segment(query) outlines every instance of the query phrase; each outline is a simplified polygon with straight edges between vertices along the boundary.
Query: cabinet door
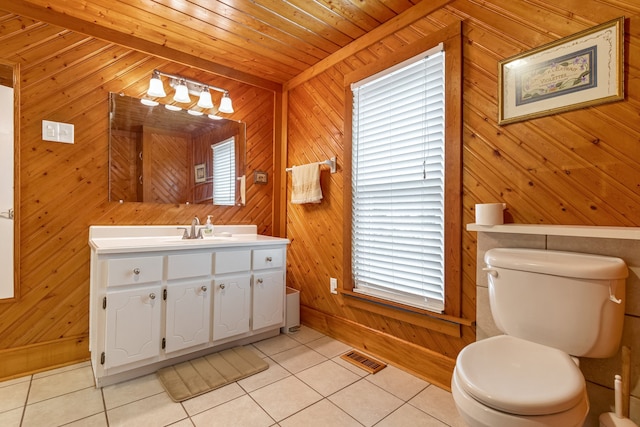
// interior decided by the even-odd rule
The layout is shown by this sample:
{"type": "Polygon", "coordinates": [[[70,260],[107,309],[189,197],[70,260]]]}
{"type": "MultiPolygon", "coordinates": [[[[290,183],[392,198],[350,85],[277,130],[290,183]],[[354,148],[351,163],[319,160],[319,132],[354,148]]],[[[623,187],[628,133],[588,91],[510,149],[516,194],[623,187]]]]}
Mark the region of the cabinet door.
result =
{"type": "Polygon", "coordinates": [[[253,321],[252,330],[258,330],[270,326],[283,325],[284,315],[284,293],[285,289],[284,282],[284,274],[281,270],[276,272],[254,274],[253,297],[253,321]]]}
{"type": "Polygon", "coordinates": [[[166,308],[166,344],[165,351],[170,352],[206,343],[209,341],[210,321],[210,280],[201,280],[180,284],[171,284],[167,285],[166,308]]]}
{"type": "Polygon", "coordinates": [[[251,299],[250,274],[244,274],[242,275],[214,279],[214,290],[213,329],[213,339],[214,341],[248,332],[249,331],[251,307],[251,299]]]}
{"type": "Polygon", "coordinates": [[[159,284],[155,286],[138,287],[130,290],[120,290],[107,292],[106,324],[105,370],[106,369],[158,356],[160,352],[161,288],[159,284]]]}

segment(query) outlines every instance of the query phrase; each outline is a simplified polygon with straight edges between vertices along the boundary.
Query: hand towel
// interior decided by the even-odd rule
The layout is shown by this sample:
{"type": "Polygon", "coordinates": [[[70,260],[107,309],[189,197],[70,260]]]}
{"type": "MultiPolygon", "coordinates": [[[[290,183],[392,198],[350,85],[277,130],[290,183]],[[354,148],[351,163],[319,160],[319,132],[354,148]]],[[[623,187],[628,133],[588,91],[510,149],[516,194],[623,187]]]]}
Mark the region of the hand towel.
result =
{"type": "Polygon", "coordinates": [[[291,203],[295,204],[314,203],[319,203],[322,198],[322,192],[320,184],[320,165],[315,163],[305,165],[292,167],[292,186],[291,203]]]}

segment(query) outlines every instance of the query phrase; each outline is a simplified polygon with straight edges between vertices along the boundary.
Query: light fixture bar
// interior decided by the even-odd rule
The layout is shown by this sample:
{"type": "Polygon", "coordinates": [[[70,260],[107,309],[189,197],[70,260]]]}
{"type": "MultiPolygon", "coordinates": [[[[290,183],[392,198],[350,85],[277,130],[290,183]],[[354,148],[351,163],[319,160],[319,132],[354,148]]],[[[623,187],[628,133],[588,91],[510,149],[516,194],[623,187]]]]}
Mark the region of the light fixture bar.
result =
{"type": "Polygon", "coordinates": [[[205,88],[211,89],[220,92],[225,93],[229,93],[226,89],[206,84],[201,82],[186,78],[182,76],[167,73],[157,70],[153,71],[154,76],[157,75],[168,77],[175,80],[181,81],[205,88]]]}

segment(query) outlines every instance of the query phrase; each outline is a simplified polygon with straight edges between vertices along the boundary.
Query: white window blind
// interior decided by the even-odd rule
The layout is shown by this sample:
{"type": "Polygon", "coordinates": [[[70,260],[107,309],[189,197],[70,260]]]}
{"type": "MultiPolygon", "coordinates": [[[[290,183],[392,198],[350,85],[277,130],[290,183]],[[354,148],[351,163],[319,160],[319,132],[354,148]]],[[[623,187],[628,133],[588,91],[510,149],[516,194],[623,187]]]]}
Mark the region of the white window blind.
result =
{"type": "Polygon", "coordinates": [[[231,206],[235,205],[236,172],[235,169],[235,138],[232,137],[219,143],[212,145],[213,153],[213,205],[219,205],[231,206]]]}
{"type": "Polygon", "coordinates": [[[434,49],[384,72],[353,84],[352,195],[352,264],[354,279],[354,291],[437,312],[444,311],[444,53],[441,47],[434,49]]]}

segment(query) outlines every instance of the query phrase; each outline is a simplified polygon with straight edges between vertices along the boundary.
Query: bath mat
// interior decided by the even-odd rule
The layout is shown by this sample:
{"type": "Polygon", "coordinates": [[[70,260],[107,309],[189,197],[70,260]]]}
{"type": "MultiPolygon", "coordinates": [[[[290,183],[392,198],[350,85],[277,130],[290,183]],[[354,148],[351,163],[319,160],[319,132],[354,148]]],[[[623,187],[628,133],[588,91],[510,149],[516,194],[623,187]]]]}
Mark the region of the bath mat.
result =
{"type": "Polygon", "coordinates": [[[247,377],[267,369],[269,364],[247,348],[240,346],[163,368],[156,372],[163,386],[173,401],[180,402],[207,392],[247,377]]]}

